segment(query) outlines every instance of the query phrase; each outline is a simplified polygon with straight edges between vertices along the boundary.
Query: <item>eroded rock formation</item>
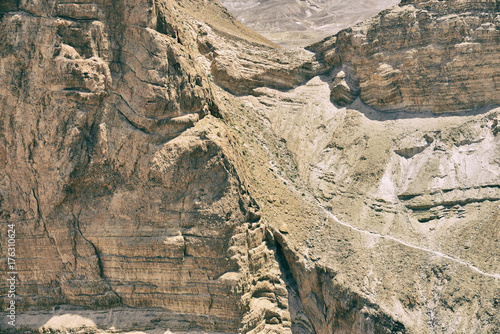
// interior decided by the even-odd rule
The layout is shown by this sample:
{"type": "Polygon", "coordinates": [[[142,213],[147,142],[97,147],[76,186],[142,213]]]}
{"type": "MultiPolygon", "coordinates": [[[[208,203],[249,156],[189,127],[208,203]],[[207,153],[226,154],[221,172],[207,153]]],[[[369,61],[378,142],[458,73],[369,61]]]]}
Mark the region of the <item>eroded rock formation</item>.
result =
{"type": "MultiPolygon", "coordinates": [[[[16,225],[18,269],[17,312],[49,309],[58,304],[72,304],[94,309],[128,306],[140,308],[160,307],[175,314],[190,315],[174,327],[227,332],[261,330],[267,326],[291,330],[285,284],[280,279],[273,250],[267,247],[264,228],[254,224],[259,221],[258,206],[248,195],[237,173],[236,139],[229,134],[219,119],[220,113],[209,74],[209,61],[199,61],[202,43],[196,37],[202,35],[204,22],[196,20],[181,3],[165,1],[143,1],[33,2],[3,2],[0,32],[0,109],[0,204],[2,235],[6,235],[8,222],[16,225]],[[255,293],[276,296],[265,304],[254,302],[255,293]]],[[[3,292],[2,309],[10,302],[3,292]]],[[[6,244],[2,243],[2,254],[6,254],[6,244]]]]}
{"type": "MultiPolygon", "coordinates": [[[[349,71],[359,81],[360,89],[359,96],[363,102],[379,110],[391,111],[395,110],[430,111],[437,113],[470,110],[481,106],[500,103],[500,20],[498,2],[494,0],[482,1],[469,0],[437,1],[413,1],[409,0],[355,26],[311,47],[321,53],[326,61],[336,67],[340,66],[349,71]]],[[[343,103],[343,97],[340,97],[339,102],[343,103]]]]}
{"type": "MultiPolygon", "coordinates": [[[[237,22],[227,11],[214,1],[102,1],[5,1],[0,6],[0,231],[4,237],[9,224],[15,224],[18,328],[55,330],[71,321],[79,332],[170,331],[176,333],[457,333],[496,333],[500,327],[498,292],[499,288],[499,109],[491,107],[453,115],[411,114],[406,111],[457,112],[496,102],[498,35],[496,9],[491,1],[407,2],[313,47],[319,54],[281,49],[237,22]],[[433,70],[450,75],[449,90],[441,89],[433,70]],[[466,42],[484,51],[480,56],[460,51],[466,42]],[[404,108],[405,112],[389,114],[366,107],[357,97],[371,106],[389,110],[404,108]],[[402,61],[403,54],[413,54],[414,65],[402,61]],[[451,56],[446,66],[432,57],[451,56]],[[398,20],[415,24],[396,30],[398,20]],[[444,29],[458,22],[468,29],[444,29]]],[[[5,280],[0,281],[2,309],[10,302],[5,280]]],[[[6,273],[6,244],[1,242],[2,274],[6,273]]],[[[1,332],[10,330],[3,315],[0,320],[1,332]]]]}

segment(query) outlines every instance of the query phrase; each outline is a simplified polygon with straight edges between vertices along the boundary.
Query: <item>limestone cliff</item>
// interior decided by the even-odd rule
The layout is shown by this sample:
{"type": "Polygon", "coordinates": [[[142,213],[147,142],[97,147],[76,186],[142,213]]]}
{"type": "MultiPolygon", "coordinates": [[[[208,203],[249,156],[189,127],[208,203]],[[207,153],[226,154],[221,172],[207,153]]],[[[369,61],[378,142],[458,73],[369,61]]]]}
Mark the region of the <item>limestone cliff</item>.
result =
{"type": "MultiPolygon", "coordinates": [[[[258,206],[249,196],[237,173],[236,141],[217,117],[221,116],[209,70],[209,61],[198,51],[204,44],[196,39],[211,28],[198,19],[182,1],[44,1],[2,2],[0,28],[0,209],[2,237],[7,235],[7,224],[16,224],[16,234],[18,327],[32,326],[30,318],[21,312],[50,310],[54,305],[69,304],[96,310],[115,307],[160,308],[166,310],[156,318],[156,323],[170,328],[233,332],[240,328],[246,332],[258,327],[291,328],[286,289],[271,248],[266,246],[265,229],[259,224],[258,206]],[[272,294],[284,299],[264,304],[252,302],[252,294],[272,294]]],[[[228,26],[252,43],[273,44],[235,22],[228,26]]],[[[2,279],[2,310],[8,305],[7,283],[2,279]]],[[[2,274],[6,271],[6,244],[2,242],[2,274]]],[[[49,319],[42,315],[34,320],[37,328],[49,319]]],[[[206,10],[215,10],[217,4],[205,5],[206,10]]]]}
{"type": "MultiPolygon", "coordinates": [[[[499,108],[487,107],[470,112],[459,111],[495,103],[498,93],[487,74],[497,76],[498,31],[486,22],[498,22],[493,2],[448,1],[407,2],[313,47],[318,53],[283,50],[238,22],[215,1],[134,0],[34,1],[4,1],[0,5],[0,229],[3,241],[10,224],[16,226],[17,332],[141,333],[496,333],[500,328],[499,199],[499,108]],[[449,90],[438,90],[439,81],[433,80],[429,45],[453,56],[455,69],[436,66],[439,71],[449,71],[449,90]],[[414,40],[410,32],[395,33],[397,19],[412,21],[430,15],[413,29],[422,37],[414,40]],[[402,35],[406,36],[418,67],[400,63],[402,35]],[[479,57],[458,49],[465,39],[484,52],[479,57]],[[366,106],[362,101],[381,109],[406,109],[390,115],[366,106]],[[458,18],[468,29],[443,29],[458,18]],[[380,80],[388,67],[377,63],[389,64],[397,73],[380,80]],[[456,114],[407,113],[431,109],[435,112],[452,111],[456,114]],[[467,72],[482,65],[485,71],[467,72]],[[425,87],[425,99],[416,99],[425,87]]],[[[7,275],[7,243],[0,242],[0,275],[7,275]]],[[[0,280],[0,305],[4,311],[9,302],[7,281],[0,280]]],[[[0,322],[1,333],[12,331],[3,312],[0,322]]]]}
{"type": "Polygon", "coordinates": [[[363,102],[379,110],[394,111],[392,110],[429,111],[436,113],[470,110],[481,106],[500,103],[500,21],[498,0],[480,1],[471,0],[433,1],[408,0],[376,16],[319,43],[313,45],[311,49],[320,52],[323,58],[340,72],[332,89],[332,99],[342,105],[352,102],[358,95],[363,102]],[[352,83],[341,78],[347,72],[352,78],[352,83]]]}

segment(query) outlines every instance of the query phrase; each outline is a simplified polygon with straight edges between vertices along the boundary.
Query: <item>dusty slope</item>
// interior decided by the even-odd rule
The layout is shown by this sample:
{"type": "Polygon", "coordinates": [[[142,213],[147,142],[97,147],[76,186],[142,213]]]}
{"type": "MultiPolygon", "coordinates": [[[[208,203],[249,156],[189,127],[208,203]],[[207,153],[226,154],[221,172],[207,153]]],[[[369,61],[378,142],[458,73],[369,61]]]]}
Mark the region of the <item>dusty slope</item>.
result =
{"type": "Polygon", "coordinates": [[[397,4],[400,0],[385,0],[381,1],[365,0],[348,1],[344,0],[310,0],[306,1],[294,0],[243,1],[237,0],[221,0],[222,4],[242,22],[246,25],[279,44],[287,46],[304,46],[326,37],[375,15],[385,9],[397,4]]]}
{"type": "MultiPolygon", "coordinates": [[[[253,116],[247,116],[252,130],[266,124],[272,128],[276,139],[265,141],[270,150],[268,166],[274,169],[277,178],[296,196],[309,201],[308,209],[296,209],[293,201],[281,199],[279,210],[272,201],[262,198],[264,216],[290,246],[288,255],[297,279],[299,292],[318,333],[328,333],[333,330],[351,333],[383,332],[382,323],[394,332],[423,333],[495,333],[500,327],[497,296],[500,288],[500,268],[498,248],[500,227],[498,182],[499,168],[499,140],[497,127],[500,109],[487,110],[474,116],[418,117],[414,115],[387,115],[356,103],[360,110],[334,107],[329,100],[329,89],[326,78],[316,77],[302,87],[286,92],[260,88],[258,97],[241,97],[242,102],[253,116]],[[315,212],[316,220],[303,225],[305,212],[315,212]],[[383,319],[377,311],[385,315],[390,314],[393,322],[383,319]],[[276,220],[273,214],[281,211],[281,217],[276,220]]],[[[260,184],[258,192],[273,190],[266,182],[260,184]]],[[[276,203],[284,192],[278,191],[276,203]]]]}

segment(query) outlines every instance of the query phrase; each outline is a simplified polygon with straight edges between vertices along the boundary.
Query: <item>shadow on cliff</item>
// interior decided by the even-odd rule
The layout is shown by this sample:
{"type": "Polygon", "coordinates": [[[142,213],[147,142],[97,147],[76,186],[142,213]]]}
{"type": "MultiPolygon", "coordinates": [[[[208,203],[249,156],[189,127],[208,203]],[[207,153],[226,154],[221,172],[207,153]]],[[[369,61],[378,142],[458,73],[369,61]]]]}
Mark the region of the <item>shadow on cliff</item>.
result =
{"type": "MultiPolygon", "coordinates": [[[[492,110],[500,107],[500,105],[491,105],[479,107],[472,110],[455,112],[442,113],[422,112],[414,112],[402,110],[394,111],[383,111],[377,110],[363,103],[359,97],[351,104],[346,106],[346,108],[358,111],[370,120],[383,122],[388,121],[406,119],[433,119],[445,117],[455,117],[474,116],[484,114],[486,114],[492,110]]],[[[338,108],[343,108],[337,105],[333,100],[330,101],[338,108]]]]}

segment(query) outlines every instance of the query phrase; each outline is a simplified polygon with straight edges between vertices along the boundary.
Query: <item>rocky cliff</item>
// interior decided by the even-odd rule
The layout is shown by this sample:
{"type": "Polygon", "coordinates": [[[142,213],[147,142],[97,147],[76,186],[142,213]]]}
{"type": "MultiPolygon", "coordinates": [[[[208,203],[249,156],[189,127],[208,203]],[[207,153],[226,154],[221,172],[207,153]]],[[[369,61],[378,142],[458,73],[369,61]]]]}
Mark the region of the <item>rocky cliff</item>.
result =
{"type": "MultiPolygon", "coordinates": [[[[434,13],[426,22],[429,26],[454,22],[453,12],[477,30],[496,15],[492,2],[407,2],[312,48],[318,53],[284,50],[237,22],[224,8],[214,1],[57,1],[43,1],[5,1],[0,6],[0,231],[3,239],[15,225],[17,332],[48,332],[113,333],[131,331],[150,333],[496,333],[500,327],[499,309],[499,129],[500,109],[491,106],[463,113],[474,105],[495,104],[495,90],[485,73],[496,75],[495,33],[487,34],[476,47],[489,51],[478,57],[456,51],[454,39],[447,34],[435,39],[463,61],[449,85],[461,91],[434,89],[440,83],[428,77],[433,63],[422,55],[434,30],[422,30],[413,48],[418,66],[401,81],[396,74],[379,81],[376,70],[370,77],[367,70],[380,68],[364,39],[370,37],[383,60],[395,68],[403,52],[397,46],[401,35],[394,33],[397,15],[416,21],[415,11],[434,13]],[[390,114],[373,109],[362,103],[385,109],[367,97],[390,88],[406,92],[386,97],[387,109],[407,108],[404,112],[390,114]],[[430,89],[421,105],[417,103],[418,83],[430,89]],[[413,114],[406,111],[454,111],[454,115],[413,114]],[[465,72],[483,63],[485,72],[465,72]],[[481,100],[476,92],[481,86],[486,90],[481,100]]],[[[3,310],[10,304],[9,283],[2,279],[0,304],[3,310]]],[[[1,275],[7,276],[7,243],[1,242],[1,275]]],[[[449,30],[457,40],[475,35],[469,30],[449,30]]],[[[12,331],[4,312],[0,320],[1,332],[12,331]]]]}
{"type": "Polygon", "coordinates": [[[341,105],[350,104],[358,95],[364,103],[380,110],[390,111],[397,110],[408,110],[416,112],[431,111],[435,113],[464,111],[487,105],[500,103],[500,67],[499,63],[500,45],[500,25],[499,6],[497,1],[452,0],[454,1],[402,1],[401,4],[385,11],[379,15],[312,46],[312,50],[320,52],[326,61],[336,68],[338,73],[332,91],[332,99],[341,105]]]}
{"type": "MultiPolygon", "coordinates": [[[[30,326],[30,319],[21,312],[50,309],[55,305],[68,304],[94,309],[118,307],[160,308],[183,317],[158,316],[156,322],[172,328],[232,332],[241,327],[247,332],[258,326],[291,327],[285,284],[280,279],[272,248],[266,247],[264,227],[253,224],[259,221],[258,206],[249,196],[237,173],[236,141],[217,117],[221,116],[210,73],[210,62],[199,52],[208,42],[202,36],[212,29],[197,19],[194,10],[181,2],[155,1],[37,1],[2,3],[0,34],[1,125],[0,140],[1,169],[0,204],[2,235],[7,236],[7,224],[15,224],[16,235],[18,327],[30,326]],[[279,295],[284,301],[260,305],[251,303],[253,293],[279,295]]],[[[272,44],[239,24],[228,22],[233,34],[245,36],[248,44],[272,44]]],[[[2,280],[2,310],[8,305],[7,284],[2,280]]],[[[2,273],[6,270],[6,244],[2,242],[2,273]]],[[[205,11],[217,10],[217,3],[205,5],[205,11]]],[[[223,36],[221,30],[213,36],[223,36]]]]}

